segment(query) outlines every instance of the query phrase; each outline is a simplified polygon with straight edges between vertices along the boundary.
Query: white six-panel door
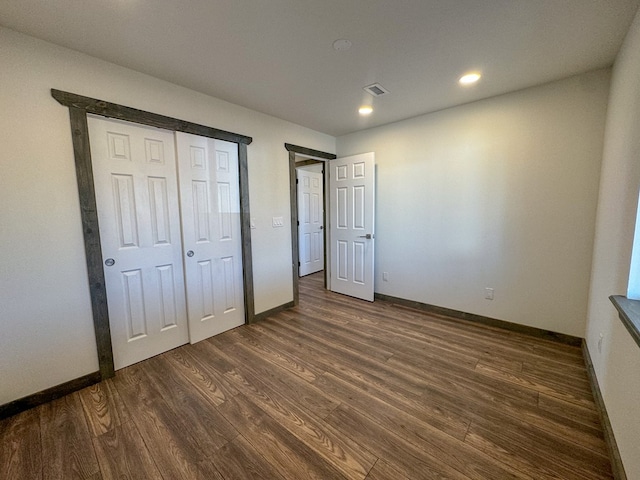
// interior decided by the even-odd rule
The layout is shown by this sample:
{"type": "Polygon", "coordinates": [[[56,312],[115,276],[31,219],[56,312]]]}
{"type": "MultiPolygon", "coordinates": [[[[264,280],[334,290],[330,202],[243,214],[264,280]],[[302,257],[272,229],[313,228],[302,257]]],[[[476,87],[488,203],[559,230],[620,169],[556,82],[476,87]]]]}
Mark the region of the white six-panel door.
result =
{"type": "Polygon", "coordinates": [[[90,115],[88,121],[92,162],[100,231],[115,369],[120,369],[191,341],[193,343],[244,323],[237,144],[184,134],[90,115]]]}
{"type": "Polygon", "coordinates": [[[176,132],[176,138],[179,161],[179,175],[185,257],[185,271],[190,338],[193,343],[243,324],[245,319],[244,312],[241,250],[239,186],[238,179],[238,144],[176,132]]]}
{"type": "Polygon", "coordinates": [[[323,197],[323,173],[297,169],[296,172],[297,176],[298,230],[299,256],[299,276],[303,276],[320,271],[324,269],[323,197]]]}
{"type": "Polygon", "coordinates": [[[374,153],[366,153],[332,160],[329,164],[331,168],[330,177],[330,196],[331,214],[330,218],[331,258],[331,290],[340,293],[370,301],[374,300],[374,248],[375,244],[374,225],[375,214],[374,210],[375,162],[374,153]]]}
{"type": "Polygon", "coordinates": [[[89,115],[88,122],[101,239],[115,369],[122,368],[188,342],[188,335],[182,256],[181,233],[176,171],[175,145],[173,132],[89,115]]]}

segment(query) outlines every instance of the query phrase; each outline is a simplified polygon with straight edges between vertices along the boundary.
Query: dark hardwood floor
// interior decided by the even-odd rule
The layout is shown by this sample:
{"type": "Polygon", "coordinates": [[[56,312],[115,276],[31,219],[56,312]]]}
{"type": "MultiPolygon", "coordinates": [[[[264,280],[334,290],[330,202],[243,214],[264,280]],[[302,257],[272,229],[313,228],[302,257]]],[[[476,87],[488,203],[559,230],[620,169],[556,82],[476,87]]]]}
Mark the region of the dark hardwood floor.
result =
{"type": "Polygon", "coordinates": [[[609,458],[587,378],[580,349],[516,333],[427,314],[381,301],[372,304],[323,291],[320,273],[301,279],[301,305],[253,326],[244,326],[197,344],[184,346],[118,372],[114,378],[0,422],[0,479],[297,479],[359,479],[380,480],[421,479],[612,479],[609,458]]]}

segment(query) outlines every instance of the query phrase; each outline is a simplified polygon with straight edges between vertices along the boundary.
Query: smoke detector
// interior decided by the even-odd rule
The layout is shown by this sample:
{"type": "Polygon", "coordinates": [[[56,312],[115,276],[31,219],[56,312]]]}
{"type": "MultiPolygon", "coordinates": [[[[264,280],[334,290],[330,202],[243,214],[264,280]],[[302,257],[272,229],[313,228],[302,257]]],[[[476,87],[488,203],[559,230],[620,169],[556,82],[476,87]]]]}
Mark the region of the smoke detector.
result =
{"type": "Polygon", "coordinates": [[[347,39],[339,39],[334,41],[332,45],[335,50],[338,51],[345,51],[350,49],[352,45],[351,41],[347,39]]]}
{"type": "Polygon", "coordinates": [[[366,92],[375,97],[379,97],[381,96],[389,93],[389,91],[383,87],[383,86],[378,83],[375,83],[370,85],[363,88],[366,92]]]}

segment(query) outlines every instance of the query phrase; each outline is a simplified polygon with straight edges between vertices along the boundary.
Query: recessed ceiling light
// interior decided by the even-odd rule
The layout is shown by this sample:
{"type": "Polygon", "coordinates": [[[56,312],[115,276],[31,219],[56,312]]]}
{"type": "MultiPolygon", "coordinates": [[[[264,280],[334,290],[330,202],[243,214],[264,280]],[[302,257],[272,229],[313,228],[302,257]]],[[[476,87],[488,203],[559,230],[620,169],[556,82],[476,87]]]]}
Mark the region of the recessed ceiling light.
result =
{"type": "Polygon", "coordinates": [[[333,48],[337,51],[345,51],[351,48],[352,44],[352,42],[346,39],[339,39],[333,42],[333,48]]]}
{"type": "Polygon", "coordinates": [[[358,110],[360,115],[365,116],[369,115],[373,112],[373,108],[372,107],[367,105],[363,105],[358,110]]]}
{"type": "Polygon", "coordinates": [[[459,83],[462,85],[470,85],[474,84],[481,78],[481,74],[476,72],[472,72],[466,74],[461,77],[460,76],[459,83]]]}

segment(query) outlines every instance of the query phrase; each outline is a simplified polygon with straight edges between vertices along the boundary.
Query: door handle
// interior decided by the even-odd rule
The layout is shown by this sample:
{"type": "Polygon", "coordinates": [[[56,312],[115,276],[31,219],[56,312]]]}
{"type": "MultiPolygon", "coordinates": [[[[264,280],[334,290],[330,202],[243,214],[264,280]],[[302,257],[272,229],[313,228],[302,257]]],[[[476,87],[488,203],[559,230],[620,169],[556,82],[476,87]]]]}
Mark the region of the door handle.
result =
{"type": "Polygon", "coordinates": [[[191,250],[190,250],[186,252],[186,254],[188,257],[192,257],[194,256],[194,252],[191,250]]]}
{"type": "Polygon", "coordinates": [[[367,235],[362,235],[357,238],[363,238],[370,239],[374,238],[374,235],[370,234],[365,234],[367,235]]]}
{"type": "Polygon", "coordinates": [[[112,258],[107,258],[104,263],[105,263],[106,266],[110,267],[114,265],[115,264],[115,260],[112,258]]]}

